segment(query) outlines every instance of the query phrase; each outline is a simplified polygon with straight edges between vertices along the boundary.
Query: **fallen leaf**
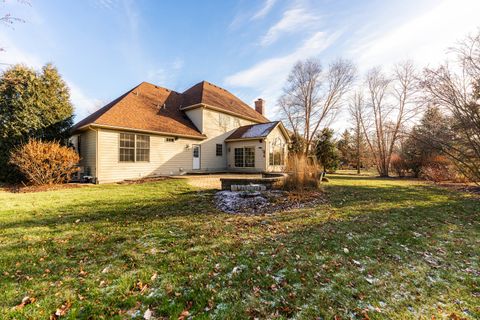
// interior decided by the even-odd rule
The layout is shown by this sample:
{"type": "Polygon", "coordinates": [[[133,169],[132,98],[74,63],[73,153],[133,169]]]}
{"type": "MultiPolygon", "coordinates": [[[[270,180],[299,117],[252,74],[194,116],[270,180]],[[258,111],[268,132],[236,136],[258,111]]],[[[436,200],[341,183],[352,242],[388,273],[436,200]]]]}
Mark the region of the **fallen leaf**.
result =
{"type": "Polygon", "coordinates": [[[25,296],[22,300],[20,304],[19,304],[14,308],[20,309],[24,307],[29,304],[34,303],[36,300],[36,298],[25,296]]]}
{"type": "Polygon", "coordinates": [[[188,310],[183,310],[185,311],[181,311],[183,312],[179,315],[178,320],[185,320],[190,314],[188,310]]]}
{"type": "Polygon", "coordinates": [[[145,318],[143,319],[149,320],[151,319],[153,314],[152,310],[151,310],[148,308],[144,313],[143,317],[145,318]]]}
{"type": "Polygon", "coordinates": [[[56,320],[63,316],[67,313],[71,306],[71,303],[67,301],[58,308],[57,309],[50,317],[50,320],[56,320]]]}

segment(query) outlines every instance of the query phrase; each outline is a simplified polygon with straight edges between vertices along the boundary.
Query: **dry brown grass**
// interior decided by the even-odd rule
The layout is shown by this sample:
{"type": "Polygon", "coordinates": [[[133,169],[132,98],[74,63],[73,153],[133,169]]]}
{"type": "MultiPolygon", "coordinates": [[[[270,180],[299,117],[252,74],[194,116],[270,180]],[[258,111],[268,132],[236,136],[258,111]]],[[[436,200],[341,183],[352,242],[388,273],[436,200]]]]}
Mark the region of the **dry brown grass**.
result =
{"type": "Polygon", "coordinates": [[[308,158],[304,155],[300,154],[290,154],[287,160],[286,167],[286,171],[288,172],[288,176],[286,179],[284,187],[287,190],[295,190],[299,191],[309,189],[319,189],[321,168],[312,158],[308,158]]]}

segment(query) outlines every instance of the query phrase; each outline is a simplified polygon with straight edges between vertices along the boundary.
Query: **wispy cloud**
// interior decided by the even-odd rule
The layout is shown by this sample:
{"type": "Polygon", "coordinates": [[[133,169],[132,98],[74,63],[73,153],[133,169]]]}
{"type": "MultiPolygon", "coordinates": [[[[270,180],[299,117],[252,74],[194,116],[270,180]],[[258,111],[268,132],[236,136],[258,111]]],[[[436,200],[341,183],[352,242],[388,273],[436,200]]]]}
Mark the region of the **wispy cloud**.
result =
{"type": "MultiPolygon", "coordinates": [[[[273,105],[280,94],[285,81],[291,68],[298,60],[317,55],[331,46],[340,35],[340,32],[330,33],[320,31],[315,33],[304,41],[302,45],[288,55],[263,60],[249,68],[226,77],[224,81],[227,86],[248,88],[255,89],[259,94],[273,105]]],[[[275,113],[274,108],[268,108],[268,112],[272,115],[275,113]]]]}
{"type": "Polygon", "coordinates": [[[96,98],[92,98],[86,95],[82,89],[73,82],[66,79],[65,80],[70,90],[70,99],[75,108],[75,121],[78,121],[91,114],[97,110],[105,105],[108,101],[96,98]]]}
{"type": "Polygon", "coordinates": [[[444,0],[436,6],[410,19],[403,24],[392,29],[380,32],[367,27],[364,31],[367,35],[357,38],[351,45],[347,54],[356,60],[360,67],[364,69],[378,65],[389,65],[407,59],[411,59],[422,64],[432,64],[440,62],[445,59],[445,55],[447,48],[463,38],[470,32],[475,32],[479,26],[478,21],[478,12],[480,12],[480,0],[465,0],[461,1],[453,0],[444,0]]]}
{"type": "Polygon", "coordinates": [[[270,28],[261,40],[261,45],[265,46],[269,45],[273,43],[283,34],[289,33],[293,33],[308,29],[316,26],[319,21],[320,20],[318,16],[307,10],[307,8],[301,7],[295,7],[285,11],[281,19],[270,28]]]}
{"type": "Polygon", "coordinates": [[[94,0],[93,2],[95,6],[100,8],[107,9],[111,9],[115,8],[117,4],[117,0],[94,0]]]}
{"type": "Polygon", "coordinates": [[[170,89],[178,79],[179,75],[180,75],[184,65],[184,61],[180,58],[176,58],[172,63],[166,66],[162,67],[154,68],[150,69],[147,73],[147,77],[148,81],[152,82],[159,85],[168,86],[170,89]]]}
{"type": "Polygon", "coordinates": [[[265,17],[272,9],[277,1],[278,0],[265,0],[263,7],[259,10],[252,16],[251,20],[256,20],[265,17]]]}

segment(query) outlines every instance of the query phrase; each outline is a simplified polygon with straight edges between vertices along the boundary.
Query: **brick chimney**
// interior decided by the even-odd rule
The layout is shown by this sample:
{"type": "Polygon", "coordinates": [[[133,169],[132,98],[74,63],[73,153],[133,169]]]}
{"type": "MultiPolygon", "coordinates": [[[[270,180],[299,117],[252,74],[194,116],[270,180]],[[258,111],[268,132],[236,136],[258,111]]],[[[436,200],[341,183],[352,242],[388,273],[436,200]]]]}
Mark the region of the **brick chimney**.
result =
{"type": "Polygon", "coordinates": [[[262,115],[265,115],[265,101],[262,99],[260,98],[255,101],[255,110],[262,115]]]}

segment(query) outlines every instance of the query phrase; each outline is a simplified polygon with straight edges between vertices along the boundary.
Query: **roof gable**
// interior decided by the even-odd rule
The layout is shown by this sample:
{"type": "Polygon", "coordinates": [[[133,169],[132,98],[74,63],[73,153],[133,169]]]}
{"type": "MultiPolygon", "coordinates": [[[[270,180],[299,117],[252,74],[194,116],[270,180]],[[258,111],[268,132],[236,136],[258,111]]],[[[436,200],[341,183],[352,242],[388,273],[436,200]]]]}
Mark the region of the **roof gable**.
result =
{"type": "Polygon", "coordinates": [[[187,108],[193,105],[202,104],[215,107],[228,113],[234,114],[238,116],[253,120],[262,123],[270,121],[227,90],[210,83],[206,81],[202,81],[183,92],[184,99],[182,108],[187,108]]]}

